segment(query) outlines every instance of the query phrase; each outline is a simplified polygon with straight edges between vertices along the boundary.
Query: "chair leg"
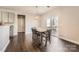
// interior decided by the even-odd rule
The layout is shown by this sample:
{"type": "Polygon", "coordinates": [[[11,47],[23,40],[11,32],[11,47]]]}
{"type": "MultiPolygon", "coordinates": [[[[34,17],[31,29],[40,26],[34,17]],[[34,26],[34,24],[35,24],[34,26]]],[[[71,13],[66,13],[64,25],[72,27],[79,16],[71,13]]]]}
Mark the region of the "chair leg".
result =
{"type": "Polygon", "coordinates": [[[51,43],[51,40],[49,36],[49,43],[51,43]]]}
{"type": "Polygon", "coordinates": [[[47,45],[47,39],[46,37],[45,48],[47,45]]]}

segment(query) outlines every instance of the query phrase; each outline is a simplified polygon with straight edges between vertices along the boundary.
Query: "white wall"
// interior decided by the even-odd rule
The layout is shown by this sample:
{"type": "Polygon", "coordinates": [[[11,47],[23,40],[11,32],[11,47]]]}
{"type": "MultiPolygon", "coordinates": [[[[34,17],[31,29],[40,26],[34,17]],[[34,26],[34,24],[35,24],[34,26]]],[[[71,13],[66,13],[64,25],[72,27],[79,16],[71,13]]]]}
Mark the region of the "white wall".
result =
{"type": "Polygon", "coordinates": [[[61,13],[60,22],[61,23],[60,26],[60,36],[64,37],[65,38],[72,40],[70,41],[78,42],[79,44],[79,25],[78,27],[79,23],[79,7],[62,7],[61,13]]]}
{"type": "Polygon", "coordinates": [[[39,25],[39,19],[35,19],[35,16],[37,15],[27,14],[26,17],[26,34],[28,34],[32,32],[31,29],[33,27],[38,27],[39,25]]]}
{"type": "Polygon", "coordinates": [[[47,12],[43,17],[43,20],[40,21],[42,22],[41,26],[45,27],[46,25],[46,19],[50,16],[58,16],[59,18],[59,36],[68,40],[68,41],[72,41],[78,44],[79,44],[79,7],[57,7],[53,9],[52,8],[52,12],[51,10],[48,14],[47,12]]]}

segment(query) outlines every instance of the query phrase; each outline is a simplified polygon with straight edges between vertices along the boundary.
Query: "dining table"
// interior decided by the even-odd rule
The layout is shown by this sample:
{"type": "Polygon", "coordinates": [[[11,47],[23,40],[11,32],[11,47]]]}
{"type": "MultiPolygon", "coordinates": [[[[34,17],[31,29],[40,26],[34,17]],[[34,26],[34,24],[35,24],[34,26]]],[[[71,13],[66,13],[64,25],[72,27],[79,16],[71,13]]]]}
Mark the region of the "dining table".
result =
{"type": "Polygon", "coordinates": [[[35,29],[39,32],[37,33],[40,33],[40,39],[42,43],[42,34],[47,31],[47,28],[46,28],[39,27],[35,29]]]}
{"type": "Polygon", "coordinates": [[[45,43],[45,47],[47,44],[47,38],[46,38],[45,37],[48,35],[46,35],[47,30],[51,29],[49,28],[37,27],[39,28],[36,28],[37,31],[40,35],[41,44],[43,42],[43,38],[44,38],[45,38],[45,43]],[[43,35],[44,34],[46,36],[44,37],[44,36],[43,35]]]}
{"type": "MultiPolygon", "coordinates": [[[[35,38],[39,45],[43,46],[42,45],[46,47],[47,46],[47,42],[49,40],[50,41],[50,31],[49,30],[51,30],[50,28],[44,28],[44,27],[34,27],[34,28],[32,28],[34,30],[35,33],[33,35],[36,35],[36,37],[32,37],[35,38]],[[45,44],[43,45],[43,43],[45,44]],[[39,41],[39,42],[38,41],[39,41]],[[45,43],[44,42],[45,42],[45,43]]],[[[36,42],[35,43],[36,43],[36,42]]]]}

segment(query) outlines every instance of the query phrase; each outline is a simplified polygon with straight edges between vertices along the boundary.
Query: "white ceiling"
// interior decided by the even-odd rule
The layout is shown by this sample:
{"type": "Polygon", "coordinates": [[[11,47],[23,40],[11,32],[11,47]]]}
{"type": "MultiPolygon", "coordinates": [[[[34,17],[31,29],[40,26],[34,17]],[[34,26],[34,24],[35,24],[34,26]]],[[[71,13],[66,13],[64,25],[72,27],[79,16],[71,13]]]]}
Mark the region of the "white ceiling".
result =
{"type": "Polygon", "coordinates": [[[24,12],[25,13],[36,14],[40,15],[45,13],[53,9],[53,7],[40,6],[36,7],[37,6],[0,6],[0,8],[12,10],[17,11],[24,12]]]}

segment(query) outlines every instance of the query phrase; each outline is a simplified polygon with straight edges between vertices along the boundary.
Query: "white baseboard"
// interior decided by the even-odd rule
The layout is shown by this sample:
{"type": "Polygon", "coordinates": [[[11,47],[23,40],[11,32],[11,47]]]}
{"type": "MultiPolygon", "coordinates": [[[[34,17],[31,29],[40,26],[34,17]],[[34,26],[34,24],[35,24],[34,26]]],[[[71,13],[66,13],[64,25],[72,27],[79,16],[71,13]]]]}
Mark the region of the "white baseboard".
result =
{"type": "Polygon", "coordinates": [[[8,41],[2,50],[3,51],[0,51],[1,52],[4,52],[6,49],[10,41],[9,39],[8,41]]]}
{"type": "Polygon", "coordinates": [[[71,39],[65,38],[67,37],[59,36],[59,38],[63,38],[62,39],[73,43],[79,45],[79,42],[75,41],[71,39]]]}

